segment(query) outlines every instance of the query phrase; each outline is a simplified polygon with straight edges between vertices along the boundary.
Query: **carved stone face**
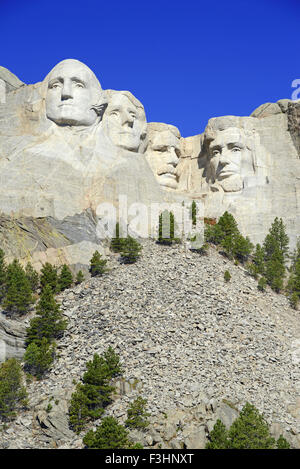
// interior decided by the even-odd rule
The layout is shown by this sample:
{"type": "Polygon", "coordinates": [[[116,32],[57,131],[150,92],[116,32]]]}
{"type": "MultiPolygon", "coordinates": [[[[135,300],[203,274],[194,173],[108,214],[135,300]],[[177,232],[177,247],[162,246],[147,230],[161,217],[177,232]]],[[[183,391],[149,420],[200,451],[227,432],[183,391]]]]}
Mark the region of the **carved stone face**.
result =
{"type": "Polygon", "coordinates": [[[58,125],[85,126],[90,126],[96,122],[97,114],[93,107],[98,102],[101,92],[101,88],[100,84],[91,70],[84,64],[76,60],[68,59],[55,66],[47,77],[48,86],[46,96],[46,112],[47,118],[53,121],[58,125]]]}
{"type": "Polygon", "coordinates": [[[115,145],[127,150],[137,152],[139,149],[141,143],[141,139],[145,137],[146,121],[145,113],[142,108],[137,108],[128,97],[121,93],[116,92],[111,98],[102,120],[103,131],[115,145]]]}
{"type": "Polygon", "coordinates": [[[180,157],[180,140],[169,130],[158,132],[154,132],[153,136],[146,154],[146,158],[158,181],[163,186],[175,189],[178,183],[176,172],[176,168],[180,157]]]}
{"type": "Polygon", "coordinates": [[[210,167],[211,167],[214,179],[219,182],[226,192],[242,190],[243,182],[242,178],[243,174],[242,168],[245,162],[247,165],[251,159],[251,153],[246,145],[245,138],[240,129],[232,127],[222,131],[219,131],[215,139],[210,142],[209,149],[210,167]]]}

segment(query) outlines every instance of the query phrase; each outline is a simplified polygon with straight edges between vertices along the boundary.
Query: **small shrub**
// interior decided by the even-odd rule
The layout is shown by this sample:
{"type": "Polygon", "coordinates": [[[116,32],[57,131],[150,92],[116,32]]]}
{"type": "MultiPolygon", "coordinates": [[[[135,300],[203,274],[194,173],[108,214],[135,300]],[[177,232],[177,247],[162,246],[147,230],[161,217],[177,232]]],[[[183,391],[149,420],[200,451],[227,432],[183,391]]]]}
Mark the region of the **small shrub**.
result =
{"type": "Polygon", "coordinates": [[[91,260],[90,261],[90,272],[92,277],[96,276],[100,276],[104,274],[107,270],[106,265],[108,260],[102,259],[102,255],[96,250],[93,255],[91,260]]]}
{"type": "Polygon", "coordinates": [[[127,411],[127,419],[125,422],[125,426],[134,429],[144,430],[149,424],[149,422],[146,418],[150,416],[150,414],[146,412],[146,408],[147,400],[142,398],[140,395],[131,404],[127,411]]]}
{"type": "Polygon", "coordinates": [[[227,269],[224,273],[224,278],[225,282],[229,282],[231,278],[231,276],[228,270],[227,269]]]}
{"type": "Polygon", "coordinates": [[[60,274],[58,278],[58,282],[59,290],[62,291],[66,289],[71,287],[73,283],[73,276],[71,271],[69,267],[65,264],[62,267],[60,274]]]}
{"type": "Polygon", "coordinates": [[[265,278],[263,277],[261,277],[258,282],[257,288],[261,291],[264,292],[266,288],[267,284],[267,282],[265,278]]]}
{"type": "Polygon", "coordinates": [[[131,264],[136,262],[140,256],[141,255],[142,247],[140,243],[135,239],[130,236],[128,236],[128,237],[124,239],[122,246],[121,257],[122,257],[122,261],[126,264],[131,264]]]}
{"type": "Polygon", "coordinates": [[[33,342],[27,347],[24,355],[25,367],[26,371],[27,371],[39,379],[41,379],[45,373],[49,370],[54,360],[55,354],[55,344],[50,344],[46,338],[43,338],[39,344],[33,342]]]}
{"type": "Polygon", "coordinates": [[[104,417],[100,425],[95,432],[91,430],[87,433],[83,439],[83,443],[90,449],[129,449],[132,445],[128,438],[128,432],[125,427],[119,424],[115,418],[111,417],[104,417]]]}
{"type": "Polygon", "coordinates": [[[22,383],[22,369],[19,361],[14,358],[13,357],[0,365],[0,417],[4,422],[9,420],[15,418],[17,409],[21,407],[26,407],[28,403],[27,400],[27,393],[25,388],[22,383]]]}
{"type": "Polygon", "coordinates": [[[79,270],[76,276],[76,280],[75,281],[76,285],[77,285],[83,282],[85,279],[83,272],[80,270],[79,270]]]}

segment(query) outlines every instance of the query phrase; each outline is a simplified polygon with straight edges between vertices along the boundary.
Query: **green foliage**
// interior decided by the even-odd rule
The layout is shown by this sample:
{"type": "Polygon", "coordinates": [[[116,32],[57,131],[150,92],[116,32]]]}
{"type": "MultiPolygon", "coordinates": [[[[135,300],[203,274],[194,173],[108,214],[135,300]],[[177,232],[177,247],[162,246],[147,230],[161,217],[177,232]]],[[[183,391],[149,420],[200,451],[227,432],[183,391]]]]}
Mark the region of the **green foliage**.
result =
{"type": "Polygon", "coordinates": [[[150,416],[150,414],[146,412],[146,408],[147,400],[142,398],[140,395],[131,404],[127,411],[127,419],[125,422],[125,426],[134,429],[144,430],[149,424],[149,422],[146,418],[150,416]]]}
{"type": "Polygon", "coordinates": [[[290,271],[290,274],[288,282],[287,289],[292,307],[296,309],[299,302],[300,296],[300,240],[297,241],[297,246],[294,253],[292,257],[292,263],[290,271]]]}
{"type": "Polygon", "coordinates": [[[85,279],[83,272],[80,270],[79,270],[76,276],[76,280],[75,281],[76,285],[77,285],[83,282],[85,279]]]}
{"type": "Polygon", "coordinates": [[[275,446],[275,440],[270,435],[268,424],[265,422],[264,418],[254,406],[248,403],[246,403],[237,419],[235,420],[230,428],[228,435],[229,441],[229,449],[273,449],[275,446]]]}
{"type": "Polygon", "coordinates": [[[84,374],[82,380],[83,384],[77,384],[76,390],[72,395],[69,410],[69,420],[70,426],[76,433],[80,433],[88,419],[95,420],[101,416],[106,406],[111,403],[111,396],[115,388],[109,384],[111,379],[122,372],[118,356],[110,346],[102,356],[95,354],[92,361],[87,362],[86,366],[87,370],[84,374]]]}
{"type": "Polygon", "coordinates": [[[25,273],[28,280],[31,286],[32,291],[34,292],[38,289],[39,285],[39,276],[38,272],[34,269],[30,262],[28,262],[25,268],[25,273]]]}
{"type": "Polygon", "coordinates": [[[5,254],[3,250],[1,248],[0,251],[0,300],[1,302],[3,298],[5,293],[6,275],[6,265],[4,259],[5,254]]]}
{"type": "Polygon", "coordinates": [[[73,283],[73,276],[71,271],[69,267],[65,264],[62,267],[60,274],[58,278],[58,282],[59,290],[62,291],[66,289],[71,287],[73,283]]]}
{"type": "Polygon", "coordinates": [[[27,347],[24,355],[25,367],[26,371],[37,377],[40,380],[49,369],[54,361],[55,355],[55,345],[53,342],[52,344],[44,337],[40,342],[41,343],[31,342],[27,347]]]}
{"type": "Polygon", "coordinates": [[[248,237],[243,237],[239,231],[237,223],[233,216],[226,211],[215,225],[207,225],[205,231],[205,241],[221,246],[228,258],[232,259],[234,258],[243,263],[247,260],[253,249],[253,246],[248,237]]]}
{"type": "Polygon", "coordinates": [[[264,275],[265,273],[265,252],[263,247],[258,243],[259,244],[256,244],[255,252],[254,252],[252,261],[255,268],[256,275],[257,274],[264,275]]]}
{"type": "Polygon", "coordinates": [[[109,416],[109,417],[104,417],[100,425],[95,432],[91,431],[88,432],[83,439],[83,443],[90,449],[129,449],[132,445],[128,438],[128,431],[121,425],[114,418],[109,416]]]}
{"type": "Polygon", "coordinates": [[[28,310],[29,305],[33,302],[32,289],[29,281],[23,268],[17,259],[13,259],[15,260],[10,264],[8,266],[6,270],[6,292],[5,297],[3,303],[3,307],[7,312],[12,313],[25,314],[28,310]]]}
{"type": "Polygon", "coordinates": [[[297,309],[297,307],[299,303],[299,297],[297,293],[295,292],[293,292],[290,296],[290,306],[291,304],[292,308],[297,309]]]}
{"type": "Polygon", "coordinates": [[[116,223],[116,236],[111,239],[110,245],[110,249],[114,252],[122,252],[124,240],[126,238],[121,238],[120,235],[120,230],[119,223],[116,223]]]}
{"type": "Polygon", "coordinates": [[[137,261],[141,254],[140,254],[142,250],[142,245],[135,239],[130,236],[126,236],[128,237],[123,240],[122,247],[121,255],[123,263],[130,264],[134,263],[137,261]]]}
{"type": "Polygon", "coordinates": [[[266,288],[267,282],[265,278],[263,277],[261,277],[258,282],[257,288],[261,291],[264,292],[266,288]]]}
{"type": "Polygon", "coordinates": [[[166,210],[160,214],[159,217],[159,221],[158,238],[157,242],[160,244],[167,245],[171,245],[175,242],[180,242],[180,239],[175,237],[175,218],[173,213],[166,210]]]}
{"type": "Polygon", "coordinates": [[[227,449],[228,443],[228,432],[225,426],[221,421],[219,418],[210,434],[210,440],[206,445],[206,449],[227,449]]]}
{"type": "Polygon", "coordinates": [[[195,226],[196,226],[197,220],[197,206],[195,201],[193,200],[191,208],[192,221],[192,225],[195,226]]]}
{"type": "Polygon", "coordinates": [[[16,417],[16,409],[27,406],[27,393],[25,388],[22,384],[22,369],[20,363],[15,358],[11,358],[0,365],[0,417],[4,422],[16,417]]]}
{"type": "Polygon", "coordinates": [[[207,449],[273,449],[281,447],[286,450],[290,444],[281,436],[276,443],[275,439],[271,437],[268,425],[264,418],[254,406],[246,402],[238,418],[234,421],[229,430],[226,429],[222,422],[218,420],[215,425],[213,430],[210,435],[210,441],[206,446],[207,449]]]}
{"type": "Polygon", "coordinates": [[[54,293],[57,293],[59,290],[59,284],[58,280],[57,267],[52,266],[50,263],[46,262],[41,269],[40,282],[42,289],[44,289],[46,285],[49,285],[54,293]]]}
{"type": "Polygon", "coordinates": [[[282,436],[284,435],[280,435],[280,437],[278,439],[276,445],[278,450],[279,449],[290,449],[290,445],[287,440],[282,436]]]}
{"type": "Polygon", "coordinates": [[[36,316],[30,321],[30,325],[27,329],[26,346],[33,342],[40,346],[42,340],[46,338],[48,342],[61,337],[67,326],[67,321],[63,319],[59,306],[55,300],[52,289],[50,285],[46,285],[42,291],[39,302],[36,308],[36,316]]]}
{"type": "Polygon", "coordinates": [[[264,241],[263,248],[265,256],[265,270],[264,274],[267,282],[274,291],[278,292],[283,289],[283,285],[285,274],[285,264],[288,257],[288,251],[289,239],[286,233],[282,219],[276,217],[264,241]]]}
{"type": "Polygon", "coordinates": [[[229,282],[231,278],[230,272],[227,270],[224,272],[224,278],[225,282],[229,282]]]}
{"type": "Polygon", "coordinates": [[[93,255],[91,260],[90,261],[90,272],[92,277],[96,276],[100,276],[104,274],[107,270],[106,265],[107,264],[107,260],[102,259],[102,255],[96,250],[93,255]]]}

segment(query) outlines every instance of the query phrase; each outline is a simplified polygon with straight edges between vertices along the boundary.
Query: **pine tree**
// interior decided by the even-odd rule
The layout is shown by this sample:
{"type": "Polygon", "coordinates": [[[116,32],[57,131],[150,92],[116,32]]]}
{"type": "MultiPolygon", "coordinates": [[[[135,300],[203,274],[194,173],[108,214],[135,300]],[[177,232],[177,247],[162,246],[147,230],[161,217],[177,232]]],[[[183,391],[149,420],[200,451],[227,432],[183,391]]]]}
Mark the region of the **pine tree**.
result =
{"type": "Polygon", "coordinates": [[[278,439],[276,445],[278,450],[279,449],[290,449],[290,445],[287,440],[282,436],[284,435],[280,435],[280,437],[278,439]]]}
{"type": "Polygon", "coordinates": [[[287,291],[289,292],[290,301],[292,306],[296,309],[300,298],[300,240],[297,241],[297,246],[294,253],[292,257],[292,264],[290,270],[290,275],[287,287],[287,291]]]}
{"type": "Polygon", "coordinates": [[[263,277],[261,277],[258,282],[258,286],[257,286],[260,291],[264,292],[266,288],[267,283],[265,278],[263,277]]]}
{"type": "Polygon", "coordinates": [[[89,431],[83,439],[83,443],[90,449],[127,449],[132,446],[129,440],[128,435],[128,431],[122,425],[118,424],[117,420],[110,416],[102,419],[101,425],[97,429],[95,432],[89,431]]]}
{"type": "Polygon", "coordinates": [[[107,260],[102,259],[102,255],[96,250],[93,255],[91,260],[90,261],[90,272],[93,278],[95,276],[100,276],[104,274],[107,270],[106,266],[107,262],[107,260]]]}
{"type": "Polygon", "coordinates": [[[6,270],[6,265],[4,260],[4,256],[5,256],[4,252],[1,248],[0,251],[0,302],[1,302],[5,294],[6,276],[7,275],[6,270]]]}
{"type": "Polygon", "coordinates": [[[73,276],[71,271],[69,267],[65,264],[62,267],[60,274],[58,278],[58,283],[60,291],[62,291],[66,289],[71,287],[73,282],[73,276]]]}
{"type": "Polygon", "coordinates": [[[12,313],[25,314],[28,310],[29,305],[33,302],[32,292],[30,283],[26,275],[24,270],[21,265],[16,258],[12,263],[8,265],[7,269],[6,280],[6,294],[4,299],[3,306],[6,311],[12,313]]]}
{"type": "Polygon", "coordinates": [[[248,403],[246,403],[237,419],[233,423],[228,433],[228,437],[229,441],[228,446],[229,449],[273,449],[275,446],[275,440],[270,435],[269,428],[264,418],[254,406],[248,403]]]}
{"type": "Polygon", "coordinates": [[[45,337],[39,342],[31,342],[26,349],[24,356],[25,365],[25,369],[35,376],[40,380],[49,369],[54,361],[55,355],[55,343],[50,343],[45,337]]]}
{"type": "Polygon", "coordinates": [[[76,280],[75,281],[76,285],[77,285],[83,282],[85,278],[83,272],[80,270],[79,270],[76,276],[76,280]]]}
{"type": "Polygon", "coordinates": [[[116,223],[116,236],[111,239],[110,247],[113,252],[121,252],[123,248],[123,243],[125,238],[121,238],[120,235],[120,230],[119,223],[116,223]]]}
{"type": "Polygon", "coordinates": [[[277,292],[282,291],[285,274],[285,264],[288,257],[288,251],[289,239],[286,233],[282,219],[276,217],[264,241],[263,248],[265,255],[265,277],[271,288],[277,292]]]}
{"type": "Polygon", "coordinates": [[[195,201],[193,200],[191,208],[192,221],[192,225],[195,226],[196,226],[197,220],[197,206],[195,201]]]}
{"type": "Polygon", "coordinates": [[[106,406],[111,403],[111,396],[115,388],[109,384],[111,379],[116,376],[122,371],[119,361],[119,357],[110,346],[102,356],[95,354],[92,361],[87,362],[86,367],[87,369],[82,378],[82,384],[78,384],[75,391],[72,395],[69,410],[69,420],[71,428],[77,433],[81,431],[86,423],[89,419],[94,420],[99,418],[103,413],[106,406]]]}
{"type": "Polygon", "coordinates": [[[256,245],[255,250],[253,254],[251,268],[251,274],[256,278],[257,278],[259,274],[264,276],[265,272],[265,253],[263,248],[259,243],[257,244],[256,245]]]}
{"type": "Polygon", "coordinates": [[[126,236],[128,237],[124,239],[122,247],[121,255],[123,262],[127,264],[131,264],[136,262],[140,256],[140,251],[141,253],[142,248],[141,244],[136,240],[130,236],[126,236]]]}
{"type": "Polygon", "coordinates": [[[70,427],[75,433],[79,434],[83,429],[87,420],[88,420],[90,414],[89,407],[91,402],[86,393],[84,385],[80,383],[78,383],[74,392],[72,395],[70,404],[69,409],[69,421],[70,427]]]}
{"type": "Polygon", "coordinates": [[[125,426],[134,429],[143,430],[149,425],[149,421],[146,419],[151,415],[146,412],[146,408],[147,400],[142,398],[140,395],[131,404],[127,411],[127,419],[125,422],[125,426]]]}
{"type": "Polygon", "coordinates": [[[27,406],[27,393],[25,388],[22,383],[22,368],[18,360],[11,358],[0,364],[0,418],[4,421],[10,420],[16,416],[16,409],[18,408],[27,406]]]}
{"type": "Polygon", "coordinates": [[[50,285],[51,289],[52,289],[53,293],[57,293],[59,290],[57,267],[52,266],[50,263],[46,262],[43,266],[40,273],[40,282],[42,289],[44,289],[46,285],[50,285]]]}
{"type": "Polygon", "coordinates": [[[227,449],[228,445],[228,432],[225,426],[221,421],[222,420],[218,419],[214,426],[213,430],[210,433],[209,437],[210,441],[206,444],[206,449],[227,449]]]}
{"type": "Polygon", "coordinates": [[[159,221],[158,238],[157,242],[160,244],[169,245],[173,244],[175,242],[179,242],[180,240],[181,239],[175,237],[175,218],[173,213],[166,210],[160,214],[159,217],[159,221]]]}
{"type": "Polygon", "coordinates": [[[30,321],[30,325],[27,329],[27,333],[26,344],[28,345],[33,342],[40,345],[43,338],[45,338],[50,342],[61,337],[67,325],[67,321],[63,319],[63,317],[59,307],[55,300],[52,289],[50,285],[46,285],[41,294],[39,302],[36,308],[36,316],[30,321]]]}
{"type": "Polygon", "coordinates": [[[31,286],[32,291],[34,292],[38,289],[39,283],[39,276],[38,272],[34,269],[30,262],[28,262],[25,268],[25,272],[27,279],[28,279],[31,286]]]}

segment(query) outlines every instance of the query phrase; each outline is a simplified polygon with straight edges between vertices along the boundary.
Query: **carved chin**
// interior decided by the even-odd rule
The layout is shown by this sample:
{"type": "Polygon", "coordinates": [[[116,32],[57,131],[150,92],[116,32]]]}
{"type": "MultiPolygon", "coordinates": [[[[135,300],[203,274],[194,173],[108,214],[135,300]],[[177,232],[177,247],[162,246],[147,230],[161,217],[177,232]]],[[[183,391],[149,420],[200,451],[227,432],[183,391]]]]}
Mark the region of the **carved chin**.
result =
{"type": "Polygon", "coordinates": [[[178,184],[176,177],[175,178],[174,174],[169,173],[165,173],[163,174],[158,176],[158,180],[160,185],[169,188],[176,189],[178,184]]]}
{"type": "Polygon", "coordinates": [[[243,188],[243,180],[241,176],[236,174],[229,177],[223,179],[219,181],[220,186],[223,188],[224,192],[237,192],[242,190],[243,188]]]}

